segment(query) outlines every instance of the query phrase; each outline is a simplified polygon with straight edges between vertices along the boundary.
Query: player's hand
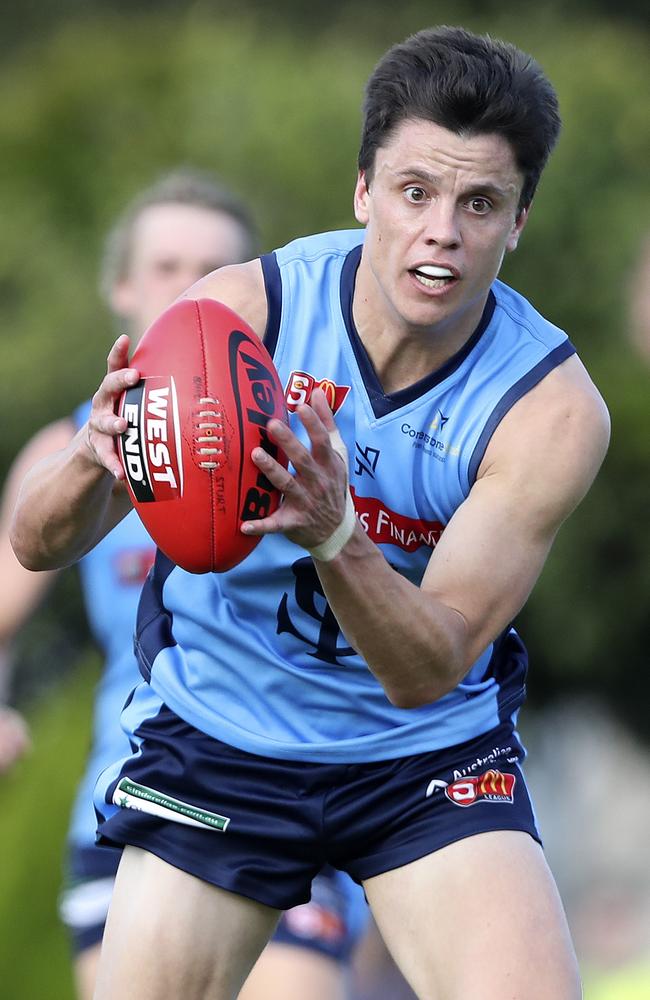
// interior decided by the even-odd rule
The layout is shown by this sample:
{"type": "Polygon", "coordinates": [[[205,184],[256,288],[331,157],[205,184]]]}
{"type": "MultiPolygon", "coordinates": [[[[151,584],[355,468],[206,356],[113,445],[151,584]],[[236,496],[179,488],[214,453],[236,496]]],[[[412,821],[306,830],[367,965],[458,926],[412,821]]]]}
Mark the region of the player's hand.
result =
{"type": "Polygon", "coordinates": [[[121,480],[125,478],[124,470],[117,454],[115,438],[127,429],[127,421],[116,414],[118,402],[123,391],[137,383],[139,379],[138,370],[128,367],[129,337],[123,334],[115,342],[107,358],[107,373],[92,400],[91,412],[86,427],[85,443],[94,462],[108,470],[116,479],[121,480]]]}
{"type": "Polygon", "coordinates": [[[244,534],[258,536],[274,533],[283,533],[292,541],[308,550],[327,540],[342,522],[346,511],[347,481],[347,468],[332,443],[332,435],[336,433],[336,426],[324,392],[316,388],[309,403],[298,407],[297,414],[309,437],[310,448],[305,447],[283,420],[271,419],[267,426],[267,432],[272,441],[285,453],[295,470],[294,476],[260,447],[253,449],[252,458],[258,468],[283,495],[283,501],[274,513],[263,519],[244,522],[241,529],[244,534]]]}
{"type": "Polygon", "coordinates": [[[6,706],[0,706],[0,774],[9,770],[31,747],[31,742],[28,727],[22,716],[15,710],[6,706]]]}

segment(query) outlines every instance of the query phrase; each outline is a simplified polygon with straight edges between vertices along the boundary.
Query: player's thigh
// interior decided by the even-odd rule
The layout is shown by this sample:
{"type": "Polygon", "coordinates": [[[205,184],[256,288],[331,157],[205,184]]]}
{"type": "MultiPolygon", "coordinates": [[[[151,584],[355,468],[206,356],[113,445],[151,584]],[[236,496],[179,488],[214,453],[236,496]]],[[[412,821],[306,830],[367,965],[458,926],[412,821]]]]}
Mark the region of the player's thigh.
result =
{"type": "Polygon", "coordinates": [[[517,831],[495,831],[468,837],[404,866],[369,879],[364,885],[368,900],[386,944],[420,1000],[580,1000],[581,990],[574,952],[560,899],[540,846],[528,834],[517,831]]]}
{"type": "Polygon", "coordinates": [[[369,913],[362,889],[347,876],[327,866],[312,881],[310,900],[283,913],[273,937],[258,960],[240,995],[240,1000],[342,1000],[347,997],[352,954],[368,923],[369,913]]]}
{"type": "Polygon", "coordinates": [[[273,930],[279,915],[278,911],[205,882],[138,848],[127,846],[123,853],[107,920],[97,981],[96,1000],[166,1000],[170,997],[181,997],[185,1000],[231,1000],[237,993],[273,930]]]}
{"type": "Polygon", "coordinates": [[[331,957],[307,948],[282,942],[270,941],[255,965],[239,995],[239,1000],[347,1000],[347,966],[331,957]]]}

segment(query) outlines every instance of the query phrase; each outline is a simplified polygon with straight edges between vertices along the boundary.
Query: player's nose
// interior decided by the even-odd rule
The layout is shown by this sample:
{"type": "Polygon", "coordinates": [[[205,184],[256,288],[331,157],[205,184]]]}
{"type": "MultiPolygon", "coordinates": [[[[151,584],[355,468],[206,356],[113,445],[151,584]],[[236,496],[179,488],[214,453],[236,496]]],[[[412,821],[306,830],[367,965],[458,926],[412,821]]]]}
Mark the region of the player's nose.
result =
{"type": "Polygon", "coordinates": [[[460,221],[457,206],[452,202],[441,198],[432,201],[424,221],[424,236],[427,244],[448,247],[453,247],[459,245],[461,241],[460,221]]]}

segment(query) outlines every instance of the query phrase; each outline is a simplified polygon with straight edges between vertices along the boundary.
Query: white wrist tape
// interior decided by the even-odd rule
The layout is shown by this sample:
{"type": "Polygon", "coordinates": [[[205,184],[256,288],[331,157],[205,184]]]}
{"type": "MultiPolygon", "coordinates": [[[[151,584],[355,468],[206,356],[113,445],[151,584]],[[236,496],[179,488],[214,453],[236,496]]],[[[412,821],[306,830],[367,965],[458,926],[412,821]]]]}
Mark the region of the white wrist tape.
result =
{"type": "Polygon", "coordinates": [[[324,562],[331,561],[342,549],[353,533],[356,523],[356,515],[351,495],[346,485],[346,507],[343,520],[327,540],[307,550],[312,557],[324,562]]]}
{"type": "Polygon", "coordinates": [[[337,428],[330,433],[331,445],[343,461],[346,473],[345,489],[346,493],[346,505],[343,519],[327,540],[307,550],[312,557],[324,562],[331,561],[342,549],[353,533],[356,523],[355,509],[348,486],[348,456],[347,449],[337,428]]]}

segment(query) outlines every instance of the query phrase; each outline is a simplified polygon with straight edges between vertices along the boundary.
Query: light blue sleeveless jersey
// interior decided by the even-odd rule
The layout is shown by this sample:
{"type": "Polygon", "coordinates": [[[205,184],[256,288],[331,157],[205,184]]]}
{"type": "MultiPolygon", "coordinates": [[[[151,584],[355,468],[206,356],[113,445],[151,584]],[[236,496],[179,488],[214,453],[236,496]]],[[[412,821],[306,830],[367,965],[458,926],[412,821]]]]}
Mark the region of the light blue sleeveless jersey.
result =
{"type": "MultiPolygon", "coordinates": [[[[107,766],[130,752],[129,742],[120,725],[120,714],[129,693],[141,680],[133,650],[133,636],[138,599],[146,574],[153,562],[156,549],[137,514],[133,510],[92,550],[80,561],[79,568],[87,616],[95,639],[105,658],[104,669],[96,691],[93,721],[93,742],[83,778],[77,792],[70,825],[69,840],[77,846],[94,846],[97,823],[93,805],[93,791],[98,774],[107,766]]],[[[77,409],[74,416],[76,427],[82,426],[89,414],[91,404],[87,403],[77,409]]]]}
{"type": "MultiPolygon", "coordinates": [[[[191,575],[160,555],[143,591],[139,612],[137,648],[142,672],[158,696],[177,714],[202,731],[246,751],[277,758],[330,762],[357,762],[396,758],[460,743],[485,732],[516,713],[525,695],[526,652],[513,628],[508,630],[480,656],[458,688],[434,703],[414,709],[394,708],[360,656],[348,645],[325,599],[309,554],[282,536],[267,536],[241,564],[225,574],[191,575]]],[[[493,286],[481,322],[467,344],[439,370],[405,390],[385,396],[353,324],[352,296],[364,232],[349,230],[300,239],[262,259],[270,308],[265,342],[272,354],[292,412],[316,384],[322,384],[334,409],[336,422],[348,449],[351,490],[359,520],[394,568],[418,585],[440,533],[469,492],[493,430],[514,403],[575,350],[564,333],[542,318],[524,298],[497,280],[493,286]]],[[[304,441],[305,433],[294,415],[291,426],[304,441]]]]}

